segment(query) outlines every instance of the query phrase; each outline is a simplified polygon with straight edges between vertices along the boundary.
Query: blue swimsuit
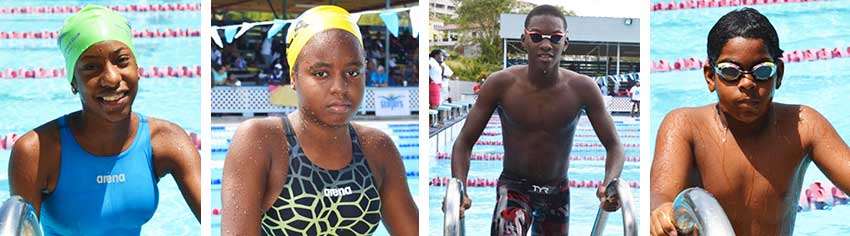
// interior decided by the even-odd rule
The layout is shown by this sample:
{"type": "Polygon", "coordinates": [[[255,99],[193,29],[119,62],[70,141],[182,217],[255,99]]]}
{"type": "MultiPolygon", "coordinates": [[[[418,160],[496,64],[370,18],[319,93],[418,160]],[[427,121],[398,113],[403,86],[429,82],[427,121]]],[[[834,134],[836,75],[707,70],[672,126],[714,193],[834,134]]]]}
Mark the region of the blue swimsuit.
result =
{"type": "Polygon", "coordinates": [[[59,119],[61,147],[61,160],[59,177],[55,190],[42,201],[40,219],[46,235],[139,235],[142,225],[152,217],[157,207],[158,199],[157,177],[154,172],[149,124],[141,114],[137,114],[139,121],[139,126],[132,144],[127,150],[115,156],[102,157],[93,155],[82,149],[68,127],[67,115],[59,119]]]}

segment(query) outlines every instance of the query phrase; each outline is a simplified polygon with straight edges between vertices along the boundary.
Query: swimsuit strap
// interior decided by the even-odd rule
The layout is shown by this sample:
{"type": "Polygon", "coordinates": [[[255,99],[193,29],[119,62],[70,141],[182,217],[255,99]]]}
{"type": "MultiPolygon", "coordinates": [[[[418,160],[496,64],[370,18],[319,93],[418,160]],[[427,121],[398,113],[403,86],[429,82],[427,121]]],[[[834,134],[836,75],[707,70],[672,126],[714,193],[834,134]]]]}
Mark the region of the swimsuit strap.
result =
{"type": "Polygon", "coordinates": [[[290,121],[287,116],[283,116],[282,119],[285,131],[287,138],[287,143],[290,148],[291,148],[297,145],[297,141],[295,133],[290,121]]]}

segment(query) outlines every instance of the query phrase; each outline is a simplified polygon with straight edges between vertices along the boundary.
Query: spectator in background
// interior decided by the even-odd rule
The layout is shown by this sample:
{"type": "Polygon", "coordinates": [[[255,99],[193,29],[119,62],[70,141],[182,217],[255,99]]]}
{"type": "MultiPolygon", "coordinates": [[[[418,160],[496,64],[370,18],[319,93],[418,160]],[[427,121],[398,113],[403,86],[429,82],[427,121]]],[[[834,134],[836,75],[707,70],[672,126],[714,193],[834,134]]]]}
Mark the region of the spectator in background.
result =
{"type": "Polygon", "coordinates": [[[214,64],[212,66],[213,71],[212,72],[212,78],[213,84],[214,86],[218,86],[225,85],[231,80],[228,72],[229,68],[229,64],[222,65],[214,64]]]}
{"type": "Polygon", "coordinates": [[[630,116],[633,117],[636,115],[639,115],[640,111],[640,83],[639,81],[635,81],[635,85],[629,90],[629,95],[631,98],[632,103],[632,107],[630,111],[630,116]]]}
{"type": "Polygon", "coordinates": [[[211,61],[213,65],[216,65],[221,66],[222,64],[222,53],[220,49],[214,44],[211,44],[212,51],[211,54],[211,61]]]}
{"type": "Polygon", "coordinates": [[[611,77],[613,81],[613,87],[614,85],[613,94],[615,96],[621,96],[622,94],[620,90],[620,86],[621,82],[619,77],[615,75],[611,77]]]}
{"type": "Polygon", "coordinates": [[[441,50],[435,49],[430,52],[429,57],[429,105],[430,109],[436,109],[441,103],[441,87],[443,80],[443,64],[442,66],[443,56],[441,50]]]}
{"type": "MultiPolygon", "coordinates": [[[[272,52],[273,40],[274,39],[266,37],[268,38],[264,39],[260,49],[260,53],[263,59],[264,66],[265,65],[270,65],[274,64],[274,60],[272,52]]],[[[271,68],[271,66],[268,67],[271,68]]]]}
{"type": "Polygon", "coordinates": [[[235,58],[232,63],[233,63],[233,67],[238,70],[245,70],[247,67],[247,62],[243,56],[241,54],[237,53],[235,58]]]}
{"type": "Polygon", "coordinates": [[[365,86],[370,87],[374,86],[372,75],[374,72],[376,68],[376,63],[374,59],[368,59],[367,61],[365,77],[365,86]]]}
{"type": "Polygon", "coordinates": [[[372,48],[369,52],[369,57],[372,58],[376,59],[380,61],[383,61],[384,57],[384,52],[385,52],[381,43],[379,42],[375,42],[377,43],[373,44],[372,48]]]}
{"type": "Polygon", "coordinates": [[[374,87],[387,87],[388,85],[388,77],[387,73],[385,73],[384,67],[379,65],[376,70],[372,72],[370,76],[373,81],[373,83],[372,83],[374,87]]]}
{"type": "Polygon", "coordinates": [[[478,94],[485,80],[485,78],[481,78],[477,81],[479,82],[473,87],[473,92],[476,94],[478,94]]]}
{"type": "Polygon", "coordinates": [[[448,52],[444,50],[440,50],[441,55],[443,60],[440,63],[443,69],[442,75],[443,79],[443,83],[441,85],[441,94],[443,94],[445,98],[444,101],[451,103],[452,101],[451,97],[449,96],[450,88],[448,81],[452,78],[453,72],[450,67],[446,63],[447,59],[448,61],[449,56],[448,52]]]}
{"type": "Polygon", "coordinates": [[[408,81],[408,86],[414,86],[414,87],[418,86],[419,82],[418,71],[418,63],[413,63],[415,64],[412,64],[411,78],[409,82],[408,81]]]}
{"type": "Polygon", "coordinates": [[[273,85],[282,85],[289,84],[288,77],[286,72],[281,64],[276,64],[262,72],[260,72],[258,76],[268,84],[273,85]]]}

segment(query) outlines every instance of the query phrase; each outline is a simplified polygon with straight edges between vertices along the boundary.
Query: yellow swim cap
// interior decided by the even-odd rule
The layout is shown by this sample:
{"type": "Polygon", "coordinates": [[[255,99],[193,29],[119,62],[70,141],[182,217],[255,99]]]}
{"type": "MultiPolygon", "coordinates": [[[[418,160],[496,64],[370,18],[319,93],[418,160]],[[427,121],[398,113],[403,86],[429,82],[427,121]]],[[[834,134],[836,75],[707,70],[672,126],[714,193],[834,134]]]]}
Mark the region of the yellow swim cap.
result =
{"type": "Polygon", "coordinates": [[[134,48],[132,42],[132,32],[127,19],[115,12],[105,7],[97,5],[88,5],[65,20],[63,25],[59,32],[59,36],[57,42],[66,62],[66,69],[67,79],[70,83],[74,76],[76,62],[80,55],[91,46],[101,41],[113,40],[121,42],[128,46],[130,50],[134,53],[134,48]]]}
{"type": "Polygon", "coordinates": [[[287,34],[287,56],[291,77],[295,67],[295,63],[300,53],[303,48],[315,34],[332,29],[342,29],[354,35],[362,45],[362,37],[356,22],[353,21],[349,12],[344,9],[337,6],[329,5],[324,5],[312,8],[306,11],[296,18],[290,27],[287,34]]]}

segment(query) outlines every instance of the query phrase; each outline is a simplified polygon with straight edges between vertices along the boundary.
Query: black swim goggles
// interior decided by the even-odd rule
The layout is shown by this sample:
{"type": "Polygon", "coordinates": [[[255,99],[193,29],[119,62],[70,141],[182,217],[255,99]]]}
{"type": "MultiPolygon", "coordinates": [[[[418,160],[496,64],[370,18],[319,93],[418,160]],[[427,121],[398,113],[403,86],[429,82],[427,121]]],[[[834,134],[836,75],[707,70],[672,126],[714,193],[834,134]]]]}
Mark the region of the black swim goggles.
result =
{"type": "Polygon", "coordinates": [[[565,38],[565,33],[561,32],[556,32],[552,34],[548,35],[545,35],[539,32],[533,31],[528,31],[526,28],[525,33],[530,38],[532,42],[537,43],[541,42],[544,39],[548,39],[553,43],[560,43],[561,39],[565,38]]]}
{"type": "Polygon", "coordinates": [[[742,75],[747,74],[751,74],[754,79],[758,81],[765,81],[773,77],[776,73],[777,69],[777,65],[772,62],[763,62],[759,64],[754,66],[748,71],[742,70],[740,66],[730,62],[721,62],[714,67],[714,71],[722,78],[727,81],[732,82],[737,81],[742,75]]]}

